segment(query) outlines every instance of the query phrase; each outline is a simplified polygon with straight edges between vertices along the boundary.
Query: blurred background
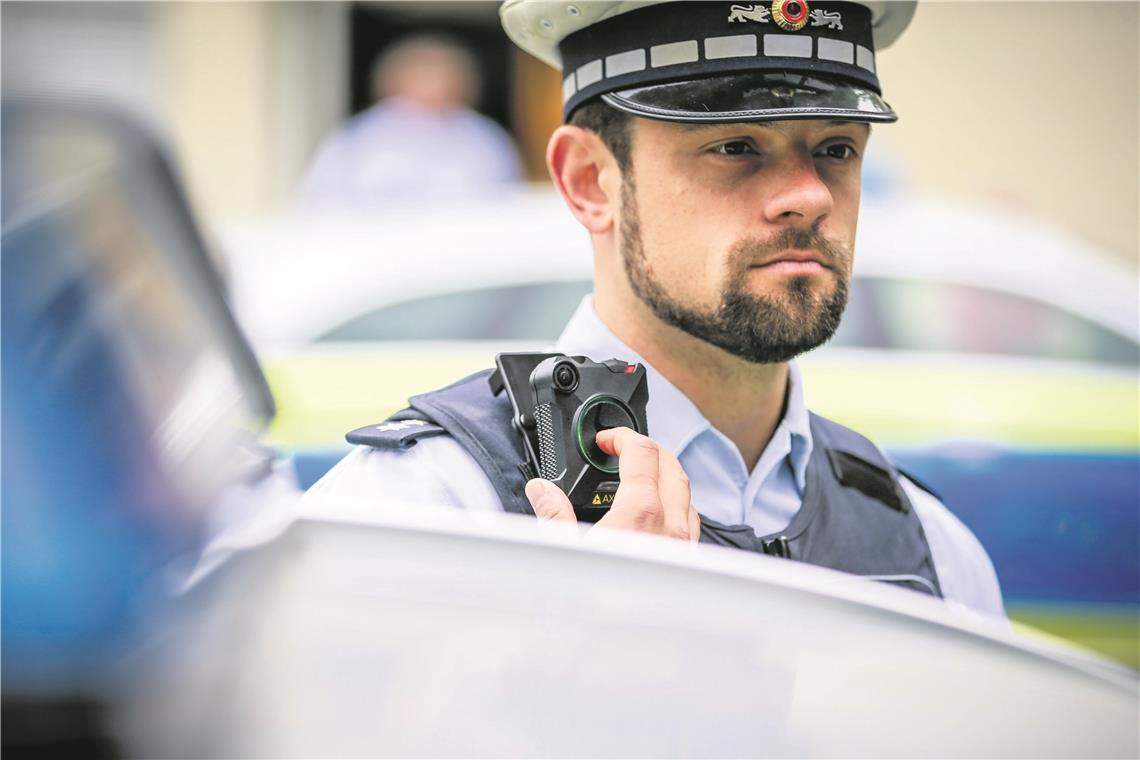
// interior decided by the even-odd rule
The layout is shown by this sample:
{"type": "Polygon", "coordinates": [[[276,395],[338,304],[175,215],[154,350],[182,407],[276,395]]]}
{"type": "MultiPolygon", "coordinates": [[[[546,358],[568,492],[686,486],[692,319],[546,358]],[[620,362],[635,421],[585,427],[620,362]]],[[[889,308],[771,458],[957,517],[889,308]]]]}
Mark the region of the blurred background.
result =
{"type": "MultiPolygon", "coordinates": [[[[448,33],[467,46],[485,81],[476,107],[514,135],[527,180],[545,181],[543,157],[547,135],[559,121],[559,75],[510,45],[499,28],[496,2],[228,3],[8,3],[4,6],[4,90],[98,94],[122,102],[164,127],[186,179],[194,206],[215,225],[286,210],[322,139],[374,101],[370,71],[377,55],[408,32],[429,30],[448,33]]],[[[897,126],[876,130],[875,149],[889,159],[894,178],[908,189],[1029,213],[1094,244],[1133,267],[1137,259],[1137,8],[1135,3],[922,2],[907,33],[877,60],[888,97],[903,119],[897,126]]]]}
{"type": "MultiPolygon", "coordinates": [[[[546,139],[560,120],[560,75],[512,46],[500,30],[496,2],[92,3],[2,3],[2,80],[6,114],[13,99],[88,104],[127,112],[173,161],[175,177],[124,170],[92,197],[117,199],[100,217],[111,230],[153,225],[152,186],[185,204],[196,220],[174,237],[201,242],[238,323],[216,315],[186,345],[224,345],[234,367],[221,385],[247,400],[231,412],[303,489],[348,450],[342,435],[400,409],[409,395],[490,365],[495,352],[548,345],[590,284],[589,242],[550,187],[543,161],[546,139]],[[249,338],[276,402],[276,417],[263,432],[273,405],[241,346],[249,338]]],[[[809,405],[872,436],[937,491],[991,551],[1011,615],[1134,666],[1140,663],[1140,434],[1138,265],[1140,261],[1140,5],[1133,2],[921,2],[909,31],[878,58],[879,75],[901,122],[876,128],[867,162],[855,289],[843,328],[832,344],[804,359],[809,405]]],[[[54,442],[35,433],[36,402],[67,419],[56,405],[19,394],[36,384],[19,376],[21,312],[5,310],[4,601],[6,655],[15,634],[35,650],[46,628],[12,628],[13,610],[37,621],[44,543],[21,554],[15,542],[30,504],[72,497],[38,490],[21,465],[12,452],[50,452],[54,442]]],[[[52,146],[16,144],[5,135],[5,304],[15,310],[43,277],[16,264],[14,252],[39,250],[27,233],[16,167],[42,173],[52,146]]],[[[248,510],[199,492],[150,490],[142,501],[211,503],[192,529],[127,518],[126,546],[136,551],[199,542],[243,518],[248,510]]],[[[156,390],[194,364],[188,355],[141,351],[162,378],[143,371],[157,400],[137,424],[160,425],[179,405],[156,390]]],[[[107,570],[124,585],[117,606],[177,551],[165,548],[137,566],[107,570]]],[[[75,582],[78,564],[51,569],[63,602],[87,592],[75,582]]],[[[128,148],[143,139],[120,134],[109,152],[120,165],[150,165],[128,148]]],[[[81,117],[82,107],[31,131],[47,137],[81,117]]],[[[52,635],[83,637],[92,630],[60,618],[52,635]]],[[[179,308],[224,311],[222,303],[204,295],[179,308]]],[[[63,510],[55,527],[75,533],[82,520],[63,510]]],[[[86,158],[59,169],[65,177],[87,172],[86,158]]],[[[107,614],[97,623],[110,631],[123,616],[107,614]]],[[[147,240],[172,236],[166,219],[147,240]]],[[[198,454],[194,466],[213,471],[213,459],[198,454]]],[[[88,392],[84,404],[112,403],[88,392]]]]}

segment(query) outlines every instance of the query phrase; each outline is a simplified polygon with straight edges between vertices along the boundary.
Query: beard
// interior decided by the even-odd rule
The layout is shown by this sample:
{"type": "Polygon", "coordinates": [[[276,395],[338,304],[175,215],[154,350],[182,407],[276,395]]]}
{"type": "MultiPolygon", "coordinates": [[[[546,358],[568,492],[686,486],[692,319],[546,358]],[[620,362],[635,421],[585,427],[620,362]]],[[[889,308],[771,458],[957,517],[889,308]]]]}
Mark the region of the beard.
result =
{"type": "Polygon", "coordinates": [[[634,293],[662,321],[696,338],[752,363],[777,363],[787,361],[826,342],[836,331],[847,302],[851,255],[847,250],[825,238],[814,229],[789,228],[768,242],[742,241],[730,251],[729,268],[720,303],[711,310],[705,311],[677,301],[655,277],[647,257],[641,237],[639,216],[632,182],[626,179],[622,191],[621,252],[626,273],[634,293]],[[748,291],[748,270],[758,262],[789,248],[814,249],[835,275],[835,286],[830,293],[816,293],[810,277],[790,277],[781,292],[773,295],[759,295],[748,291]]]}

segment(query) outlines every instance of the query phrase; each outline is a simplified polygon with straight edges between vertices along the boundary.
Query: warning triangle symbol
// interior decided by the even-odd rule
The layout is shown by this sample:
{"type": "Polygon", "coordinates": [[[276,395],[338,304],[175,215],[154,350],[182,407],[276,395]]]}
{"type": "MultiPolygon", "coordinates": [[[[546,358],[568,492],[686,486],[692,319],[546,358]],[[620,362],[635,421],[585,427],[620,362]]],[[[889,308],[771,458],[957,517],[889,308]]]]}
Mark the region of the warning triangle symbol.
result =
{"type": "Polygon", "coordinates": [[[596,493],[593,499],[592,504],[596,505],[600,505],[602,503],[599,495],[597,494],[596,493]]]}

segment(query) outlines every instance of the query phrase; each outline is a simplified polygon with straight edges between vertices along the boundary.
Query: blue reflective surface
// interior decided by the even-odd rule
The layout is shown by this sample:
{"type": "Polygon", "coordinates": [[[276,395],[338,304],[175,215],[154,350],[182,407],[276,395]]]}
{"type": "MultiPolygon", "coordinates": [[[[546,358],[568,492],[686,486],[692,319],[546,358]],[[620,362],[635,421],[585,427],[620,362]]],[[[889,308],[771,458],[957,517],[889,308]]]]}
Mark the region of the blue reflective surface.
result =
{"type": "Polygon", "coordinates": [[[0,321],[3,337],[3,452],[0,486],[2,501],[2,598],[3,668],[8,684],[31,678],[42,684],[57,675],[70,678],[106,659],[130,628],[136,595],[161,565],[194,545],[194,534],[180,518],[179,503],[156,456],[150,424],[122,363],[112,323],[106,319],[105,298],[80,264],[83,254],[56,221],[46,219],[5,236],[0,279],[0,321]]]}
{"type": "Polygon", "coordinates": [[[1006,452],[978,460],[962,460],[918,452],[894,451],[893,460],[931,486],[978,537],[991,555],[1006,599],[1138,604],[1140,599],[1140,461],[1134,456],[1113,454],[1039,453],[1006,452]]]}

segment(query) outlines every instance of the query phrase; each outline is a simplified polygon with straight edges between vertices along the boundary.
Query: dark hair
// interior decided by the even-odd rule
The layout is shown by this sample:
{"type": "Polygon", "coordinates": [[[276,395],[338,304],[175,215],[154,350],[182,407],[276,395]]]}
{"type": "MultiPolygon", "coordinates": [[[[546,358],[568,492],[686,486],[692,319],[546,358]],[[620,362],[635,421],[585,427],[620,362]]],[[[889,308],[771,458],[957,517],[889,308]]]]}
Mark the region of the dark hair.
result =
{"type": "Polygon", "coordinates": [[[569,120],[569,124],[596,133],[614,156],[620,169],[628,175],[631,162],[630,153],[630,128],[631,116],[608,105],[598,98],[588,102],[576,109],[569,120]]]}

